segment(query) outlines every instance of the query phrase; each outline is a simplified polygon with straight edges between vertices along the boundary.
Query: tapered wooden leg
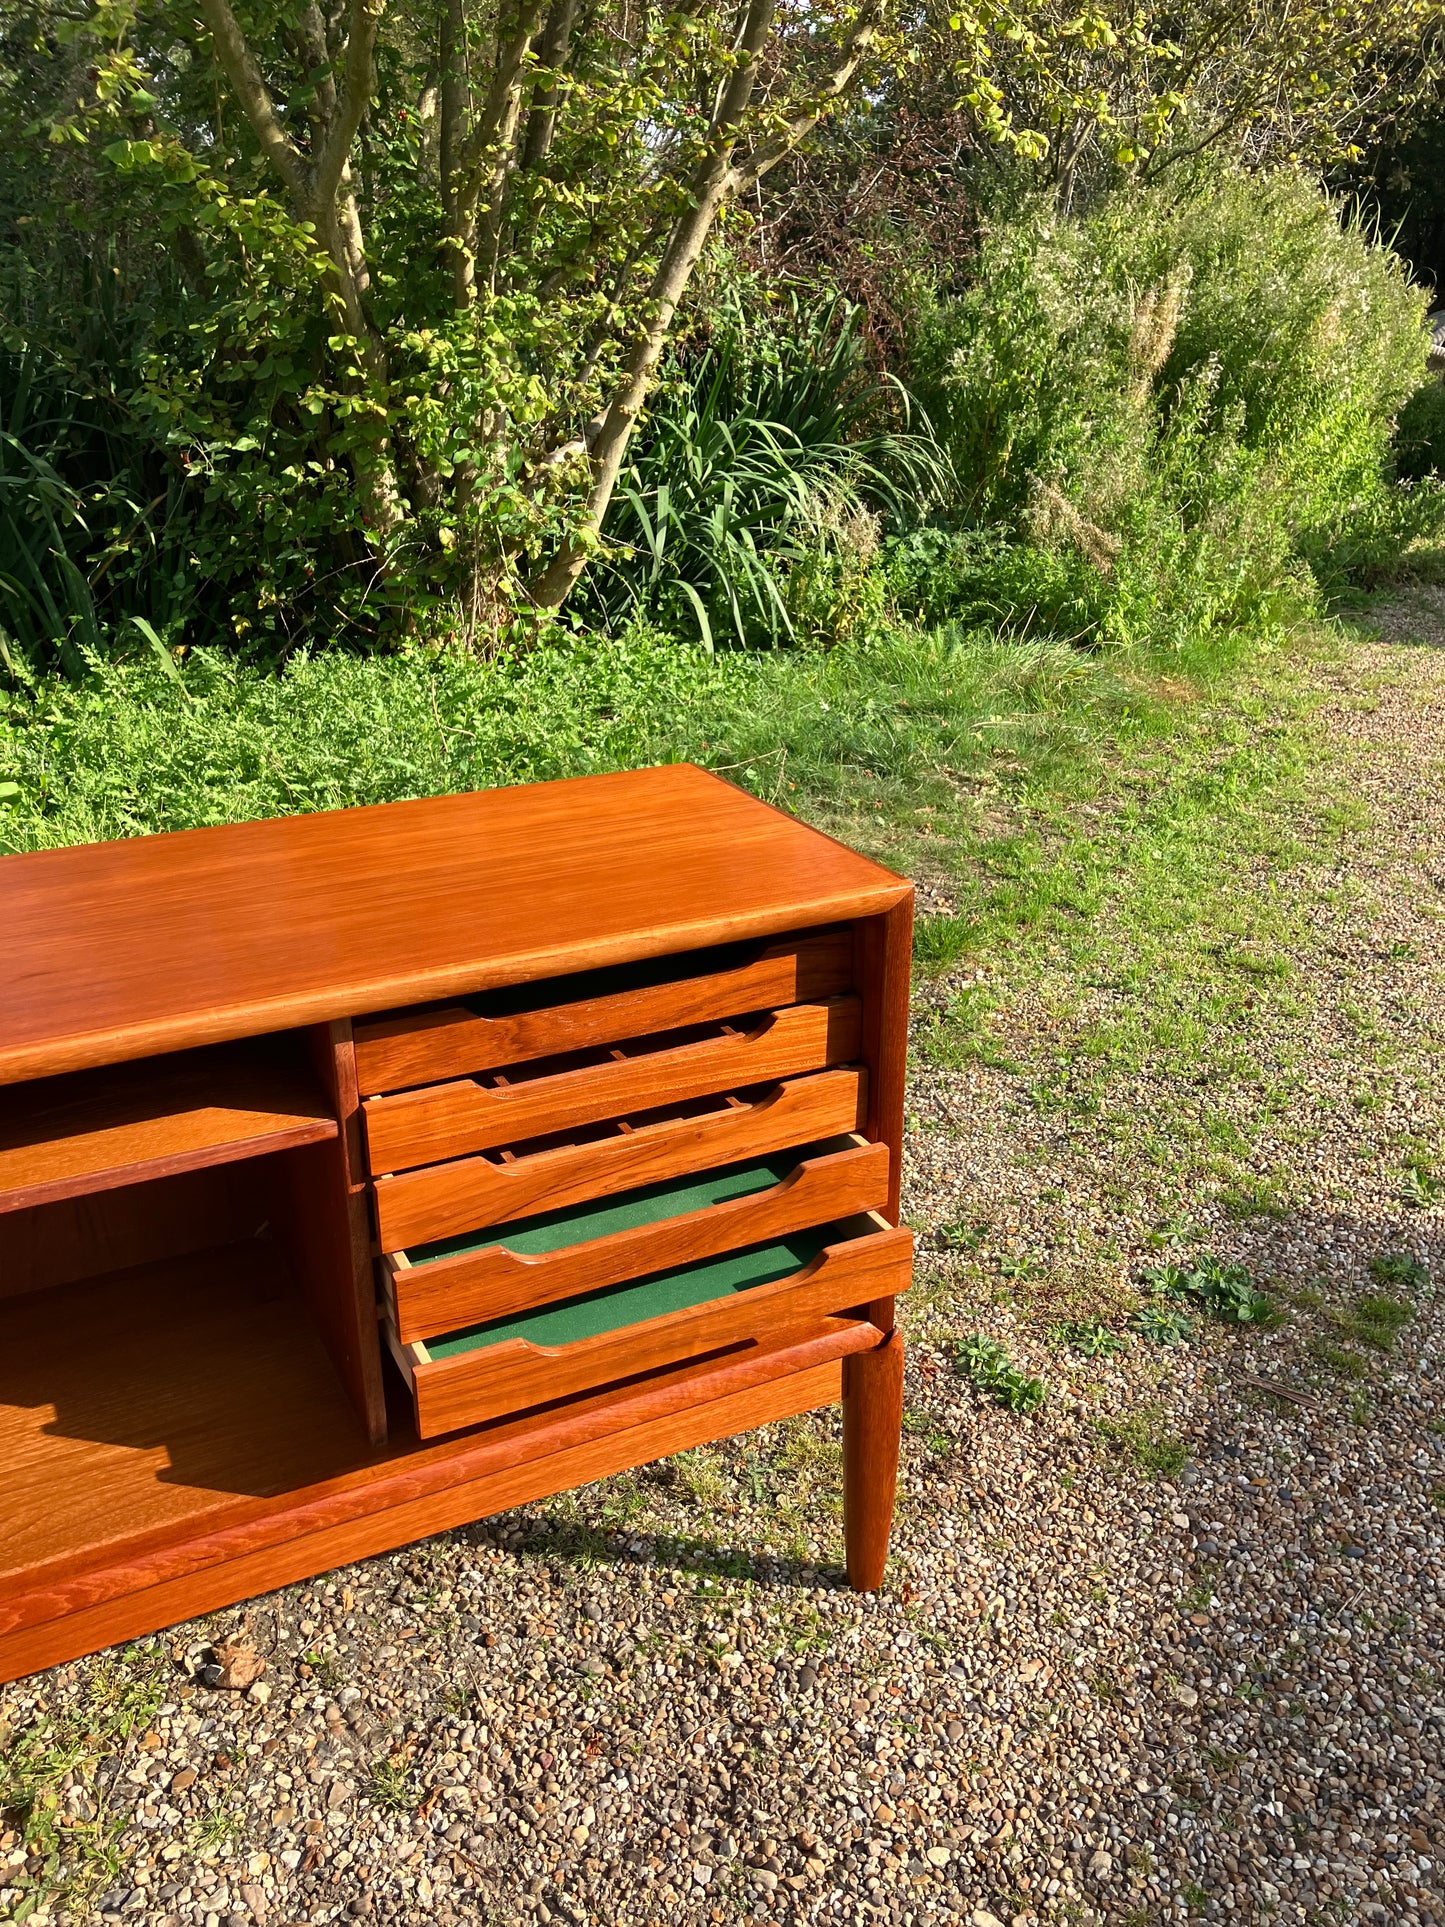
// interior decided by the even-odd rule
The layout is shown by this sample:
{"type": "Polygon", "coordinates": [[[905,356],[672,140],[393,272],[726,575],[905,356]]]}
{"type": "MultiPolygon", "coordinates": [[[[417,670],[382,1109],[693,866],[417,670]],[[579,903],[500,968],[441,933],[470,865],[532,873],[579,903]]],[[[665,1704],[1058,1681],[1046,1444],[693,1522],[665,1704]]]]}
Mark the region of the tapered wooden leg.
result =
{"type": "Polygon", "coordinates": [[[894,1329],[878,1348],[846,1356],[843,1362],[844,1519],[847,1578],[852,1589],[869,1593],[881,1587],[885,1571],[894,1505],[902,1422],[904,1350],[901,1334],[894,1329]]]}

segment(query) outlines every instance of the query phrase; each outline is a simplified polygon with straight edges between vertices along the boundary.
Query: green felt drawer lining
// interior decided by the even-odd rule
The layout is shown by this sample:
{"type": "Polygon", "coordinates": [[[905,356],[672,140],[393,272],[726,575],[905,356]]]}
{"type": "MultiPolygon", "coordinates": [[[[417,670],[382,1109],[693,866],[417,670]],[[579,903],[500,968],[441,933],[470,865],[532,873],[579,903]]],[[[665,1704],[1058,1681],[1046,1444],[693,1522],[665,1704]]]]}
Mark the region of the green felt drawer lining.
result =
{"type": "Polygon", "coordinates": [[[628,1284],[610,1287],[546,1307],[513,1314],[426,1342],[426,1350],[434,1361],[485,1348],[515,1338],[546,1346],[564,1345],[775,1282],[804,1268],[824,1247],[825,1233],[815,1230],[628,1284]]]}
{"type": "Polygon", "coordinates": [[[793,1151],[662,1182],[609,1198],[592,1200],[514,1223],[463,1234],[410,1249],[406,1254],[413,1266],[498,1246],[523,1255],[537,1255],[676,1217],[767,1189],[784,1180],[797,1166],[806,1152],[793,1151]]]}

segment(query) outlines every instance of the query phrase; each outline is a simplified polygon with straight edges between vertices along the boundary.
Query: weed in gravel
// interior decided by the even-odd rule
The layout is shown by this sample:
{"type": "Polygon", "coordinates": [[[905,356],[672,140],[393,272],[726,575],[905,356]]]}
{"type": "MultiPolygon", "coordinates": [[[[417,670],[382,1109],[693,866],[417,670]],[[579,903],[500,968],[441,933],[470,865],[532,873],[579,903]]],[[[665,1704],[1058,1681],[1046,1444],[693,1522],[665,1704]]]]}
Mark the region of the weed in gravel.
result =
{"type": "Polygon", "coordinates": [[[1126,1335],[1113,1331],[1100,1317],[1081,1321],[1060,1323],[1049,1332],[1052,1341],[1090,1358],[1109,1358],[1127,1348],[1129,1341],[1126,1335]]]}
{"type": "Polygon", "coordinates": [[[1413,1307],[1407,1302],[1382,1294],[1364,1294],[1355,1303],[1352,1320],[1354,1333],[1364,1343],[1382,1352],[1391,1349],[1401,1329],[1413,1317],[1413,1307]]]}
{"type": "Polygon", "coordinates": [[[1323,1296],[1317,1289],[1306,1287],[1288,1293],[1284,1292],[1280,1294],[1291,1307],[1298,1310],[1318,1310],[1323,1303],[1323,1296]]]}
{"type": "Polygon", "coordinates": [[[1429,1271],[1412,1255],[1405,1252],[1378,1253],[1370,1262],[1371,1273],[1382,1284],[1408,1290],[1418,1290],[1427,1287],[1431,1281],[1429,1271]]]}
{"type": "Polygon", "coordinates": [[[918,1047],[925,1062],[937,1068],[955,1070],[974,1064],[1015,1074],[1019,1066],[1001,1050],[989,1022],[1000,1001],[997,989],[977,982],[962,985],[945,1006],[922,1012],[917,1027],[918,1047]]]}
{"type": "Polygon", "coordinates": [[[921,1438],[929,1450],[937,1454],[945,1454],[952,1449],[953,1439],[940,1429],[926,1414],[913,1411],[905,1410],[902,1420],[902,1429],[921,1438]]]}
{"type": "Polygon", "coordinates": [[[915,966],[921,976],[939,973],[958,963],[967,952],[974,934],[972,925],[967,919],[951,915],[937,914],[921,916],[914,925],[913,952],[915,966]]]}
{"type": "Polygon", "coordinates": [[[1418,1209],[1432,1209],[1445,1202],[1445,1179],[1441,1178],[1427,1160],[1419,1159],[1409,1162],[1400,1193],[1403,1203],[1418,1209]]]}
{"type": "Polygon", "coordinates": [[[1142,1273],[1142,1281],[1152,1299],[1183,1301],[1195,1305],[1208,1316],[1232,1324],[1255,1324],[1269,1329],[1278,1324],[1280,1315],[1270,1298],[1258,1290],[1247,1267],[1240,1264],[1226,1264],[1209,1254],[1202,1254],[1187,1268],[1175,1265],[1153,1268],[1142,1273]]]}
{"type": "Polygon", "coordinates": [[[1220,1203],[1227,1216],[1239,1222],[1254,1219],[1282,1220],[1289,1215],[1292,1203],[1264,1180],[1248,1179],[1227,1187],[1220,1193],[1220,1203]]]}
{"type": "Polygon", "coordinates": [[[73,1911],[87,1913],[89,1900],[115,1878],[122,1863],[119,1841],[129,1822],[126,1812],[109,1812],[105,1793],[96,1794],[94,1770],[104,1755],[129,1756],[131,1735],[151,1722],[164,1698],[171,1669],[159,1645],[146,1642],[95,1661],[85,1696],[59,1717],[41,1717],[15,1733],[0,1732],[0,1828],[12,1826],[41,1866],[32,1886],[16,1905],[14,1919],[25,1919],[59,1898],[73,1911]],[[82,1805],[66,1809],[66,1780],[79,1794],[82,1805]]]}
{"type": "Polygon", "coordinates": [[[958,1250],[977,1250],[987,1238],[989,1226],[976,1223],[947,1223],[937,1226],[933,1233],[933,1239],[939,1249],[947,1251],[958,1250]]]}
{"type": "Polygon", "coordinates": [[[1043,1380],[1025,1374],[1014,1365],[1006,1348],[999,1341],[975,1333],[959,1346],[956,1355],[957,1367],[977,1389],[1016,1414],[1027,1415],[1036,1411],[1044,1404],[1047,1394],[1043,1380]]]}
{"type": "Polygon", "coordinates": [[[1205,1235],[1204,1228],[1183,1217],[1176,1217],[1163,1220],[1150,1229],[1145,1236],[1145,1242],[1156,1249],[1165,1249],[1178,1253],[1184,1252],[1199,1241],[1205,1235]]]}
{"type": "Polygon", "coordinates": [[[1308,1347],[1309,1354],[1337,1376],[1355,1382],[1363,1377],[1366,1369],[1365,1363],[1356,1353],[1322,1340],[1314,1340],[1308,1347]]]}
{"type": "Polygon", "coordinates": [[[367,1790],[373,1803],[384,1810],[396,1813],[414,1812],[420,1800],[420,1792],[412,1772],[409,1754],[403,1750],[373,1762],[367,1790]]]}
{"type": "MultiPolygon", "coordinates": [[[[1336,1336],[1347,1343],[1357,1343],[1382,1352],[1392,1349],[1399,1332],[1414,1315],[1413,1308],[1407,1301],[1379,1293],[1361,1294],[1349,1309],[1332,1309],[1324,1313],[1325,1322],[1336,1336]]],[[[1363,1363],[1351,1352],[1359,1368],[1347,1374],[1357,1378],[1362,1375],[1363,1363]]]]}
{"type": "Polygon", "coordinates": [[[1130,1328],[1148,1342],[1170,1347],[1190,1341],[1194,1321],[1178,1306],[1151,1301],[1134,1313],[1130,1321],[1130,1328]]]}
{"type": "Polygon", "coordinates": [[[1147,1475],[1168,1479],[1177,1478],[1188,1462],[1188,1447],[1183,1438],[1168,1429],[1163,1413],[1156,1407],[1149,1407],[1116,1419],[1097,1421],[1098,1432],[1105,1441],[1147,1475]]]}

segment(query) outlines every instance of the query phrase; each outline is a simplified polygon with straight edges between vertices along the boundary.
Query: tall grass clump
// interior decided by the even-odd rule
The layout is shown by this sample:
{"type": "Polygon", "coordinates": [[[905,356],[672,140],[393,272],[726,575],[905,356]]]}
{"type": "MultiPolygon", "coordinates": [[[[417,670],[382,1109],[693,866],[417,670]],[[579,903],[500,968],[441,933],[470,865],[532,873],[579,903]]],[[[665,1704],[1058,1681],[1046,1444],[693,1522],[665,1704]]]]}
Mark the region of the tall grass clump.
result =
{"type": "Polygon", "coordinates": [[[902,601],[1017,631],[1039,627],[1099,643],[1171,642],[1275,623],[1313,606],[1323,585],[1379,556],[1439,510],[1438,492],[1402,489],[1394,480],[1391,443],[1397,413],[1424,376],[1423,298],[1394,254],[1297,171],[1258,175],[1231,172],[1178,187],[1129,188],[1073,220],[1028,194],[999,202],[985,223],[975,275],[962,293],[921,285],[912,317],[911,383],[949,455],[957,483],[954,512],[971,534],[940,549],[936,532],[906,542],[892,564],[902,601]],[[933,581],[924,583],[918,550],[932,542],[933,581]]]}
{"type": "Polygon", "coordinates": [[[870,368],[861,339],[861,310],[829,293],[747,303],[736,286],[724,285],[706,337],[675,352],[637,439],[603,530],[605,547],[586,581],[582,608],[614,629],[640,616],[706,645],[776,645],[813,637],[834,641],[882,613],[873,563],[882,519],[909,522],[947,486],[947,466],[925,425],[909,426],[907,400],[897,381],[870,368]]]}

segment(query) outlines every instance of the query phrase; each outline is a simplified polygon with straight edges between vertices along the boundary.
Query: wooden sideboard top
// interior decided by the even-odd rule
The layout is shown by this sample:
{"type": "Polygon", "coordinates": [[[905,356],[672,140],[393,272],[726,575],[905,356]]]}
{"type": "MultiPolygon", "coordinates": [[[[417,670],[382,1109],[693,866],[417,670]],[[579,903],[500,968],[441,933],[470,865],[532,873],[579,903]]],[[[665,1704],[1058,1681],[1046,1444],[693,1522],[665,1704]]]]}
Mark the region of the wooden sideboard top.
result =
{"type": "Polygon", "coordinates": [[[802,924],[884,912],[909,894],[906,881],[694,765],[682,765],[223,826],[0,858],[0,926],[6,950],[0,977],[0,1084],[725,941],[770,935],[802,924]]]}

